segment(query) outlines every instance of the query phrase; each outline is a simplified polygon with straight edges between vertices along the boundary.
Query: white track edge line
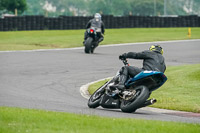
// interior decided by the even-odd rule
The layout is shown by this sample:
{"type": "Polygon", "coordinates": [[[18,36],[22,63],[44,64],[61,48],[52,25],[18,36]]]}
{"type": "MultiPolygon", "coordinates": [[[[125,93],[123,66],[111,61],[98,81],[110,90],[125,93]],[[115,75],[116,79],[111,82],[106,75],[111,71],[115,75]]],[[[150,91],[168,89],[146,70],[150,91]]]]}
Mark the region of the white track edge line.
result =
{"type": "Polygon", "coordinates": [[[113,77],[110,77],[102,79],[92,82],[91,82],[81,86],[80,88],[80,92],[83,97],[87,99],[89,99],[90,95],[91,96],[88,91],[88,87],[93,84],[104,80],[112,78],[113,77]]]}
{"type": "MultiPolygon", "coordinates": [[[[114,47],[121,46],[133,45],[148,44],[156,43],[159,44],[164,43],[183,42],[187,42],[200,41],[200,39],[193,39],[189,40],[179,40],[163,41],[147,42],[130,43],[112,44],[108,44],[98,46],[101,47],[111,47],[116,46],[114,47]]],[[[26,50],[10,51],[0,51],[0,53],[4,53],[15,52],[38,52],[53,51],[57,51],[72,50],[79,50],[85,48],[83,47],[78,47],[74,48],[68,48],[52,49],[44,49],[30,50],[26,50]]]]}

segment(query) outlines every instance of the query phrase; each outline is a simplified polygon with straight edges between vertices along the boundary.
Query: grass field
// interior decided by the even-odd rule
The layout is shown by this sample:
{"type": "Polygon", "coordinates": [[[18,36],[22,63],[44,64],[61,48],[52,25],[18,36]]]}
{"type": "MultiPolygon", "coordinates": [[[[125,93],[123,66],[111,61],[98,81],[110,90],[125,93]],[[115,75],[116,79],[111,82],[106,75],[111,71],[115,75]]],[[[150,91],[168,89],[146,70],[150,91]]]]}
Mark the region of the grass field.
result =
{"type": "MultiPolygon", "coordinates": [[[[52,30],[44,31],[46,30],[42,31],[20,31],[4,32],[0,32],[0,51],[11,50],[21,50],[44,49],[65,48],[78,47],[83,46],[82,41],[83,43],[83,35],[85,30],[52,30]]],[[[156,41],[177,40],[181,40],[190,39],[187,37],[188,29],[189,28],[131,28],[129,29],[106,29],[105,38],[105,40],[101,43],[102,45],[109,44],[129,43],[138,42],[149,42],[156,41]]],[[[200,39],[200,28],[192,28],[192,34],[191,39],[200,39]]]]}
{"type": "Polygon", "coordinates": [[[55,112],[38,110],[28,109],[12,108],[4,107],[0,107],[0,133],[173,133],[199,133],[200,129],[200,124],[190,124],[174,122],[155,121],[151,120],[128,119],[128,118],[124,119],[118,118],[108,118],[96,116],[71,114],[69,113],[55,112]]]}
{"type": "MultiPolygon", "coordinates": [[[[160,108],[175,110],[187,111],[192,112],[200,113],[200,64],[196,64],[194,65],[174,66],[172,66],[168,67],[165,73],[165,74],[168,78],[167,82],[160,88],[152,93],[151,97],[155,98],[159,101],[157,103],[153,105],[153,107],[160,108]]],[[[89,91],[91,94],[106,81],[102,81],[95,84],[94,84],[89,87],[89,91]]]]}

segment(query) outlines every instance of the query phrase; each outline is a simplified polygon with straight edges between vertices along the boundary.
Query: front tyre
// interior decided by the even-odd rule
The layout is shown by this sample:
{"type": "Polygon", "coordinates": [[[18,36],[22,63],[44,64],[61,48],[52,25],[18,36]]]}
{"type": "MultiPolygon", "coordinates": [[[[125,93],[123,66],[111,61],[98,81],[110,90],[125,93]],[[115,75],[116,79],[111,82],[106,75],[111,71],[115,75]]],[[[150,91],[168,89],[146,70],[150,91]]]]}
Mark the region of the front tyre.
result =
{"type": "Polygon", "coordinates": [[[91,108],[95,108],[99,106],[100,106],[100,102],[103,94],[104,96],[105,92],[105,88],[109,85],[107,84],[113,83],[113,79],[109,80],[111,81],[108,81],[103,85],[96,90],[90,97],[88,101],[88,107],[91,108]]]}
{"type": "Polygon", "coordinates": [[[101,97],[104,93],[104,90],[103,92],[101,88],[100,88],[94,92],[91,96],[88,101],[88,107],[91,108],[95,108],[99,106],[100,104],[99,105],[101,98],[101,97]]]}
{"type": "Polygon", "coordinates": [[[135,112],[136,110],[137,109],[141,107],[148,98],[149,96],[149,89],[145,86],[137,86],[139,87],[135,88],[136,92],[134,96],[134,99],[130,100],[122,100],[120,107],[123,112],[132,113],[130,112],[135,112]]]}
{"type": "Polygon", "coordinates": [[[91,48],[93,39],[94,38],[88,37],[85,42],[85,53],[90,53],[91,52],[91,48]]]}

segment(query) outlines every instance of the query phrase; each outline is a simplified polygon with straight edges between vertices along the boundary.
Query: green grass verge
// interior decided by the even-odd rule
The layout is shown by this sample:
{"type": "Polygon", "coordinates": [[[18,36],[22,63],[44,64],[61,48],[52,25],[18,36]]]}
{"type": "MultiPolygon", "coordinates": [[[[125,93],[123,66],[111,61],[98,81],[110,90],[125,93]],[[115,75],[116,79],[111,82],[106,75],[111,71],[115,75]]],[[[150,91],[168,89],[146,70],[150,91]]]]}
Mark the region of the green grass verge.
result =
{"type": "MultiPolygon", "coordinates": [[[[83,43],[83,35],[85,31],[86,30],[51,30],[45,31],[20,31],[4,32],[0,32],[0,51],[11,50],[21,50],[44,49],[65,48],[78,47],[83,46],[82,41],[83,43]]],[[[142,42],[162,41],[171,40],[183,40],[188,39],[187,35],[188,31],[188,28],[131,28],[129,29],[106,29],[106,32],[105,39],[101,44],[105,45],[106,44],[114,44],[125,43],[142,42]]],[[[200,28],[192,28],[192,34],[191,39],[199,39],[200,37],[200,28]]]]}
{"type": "MultiPolygon", "coordinates": [[[[165,73],[168,78],[167,82],[160,88],[152,93],[151,97],[155,97],[158,101],[156,104],[152,105],[153,107],[166,109],[177,110],[193,112],[200,113],[200,64],[196,64],[194,65],[174,66],[167,67],[167,69],[165,73]]],[[[107,81],[105,80],[89,86],[89,91],[91,95],[98,87],[99,87],[104,83],[107,81]]]]}
{"type": "Polygon", "coordinates": [[[124,119],[118,118],[108,118],[96,116],[84,115],[77,115],[68,113],[56,112],[38,110],[28,109],[12,108],[4,107],[0,107],[0,133],[45,133],[95,133],[134,133],[172,133],[170,132],[179,133],[198,133],[200,130],[200,124],[190,124],[174,122],[155,121],[151,120],[128,119],[128,118],[124,119]]]}

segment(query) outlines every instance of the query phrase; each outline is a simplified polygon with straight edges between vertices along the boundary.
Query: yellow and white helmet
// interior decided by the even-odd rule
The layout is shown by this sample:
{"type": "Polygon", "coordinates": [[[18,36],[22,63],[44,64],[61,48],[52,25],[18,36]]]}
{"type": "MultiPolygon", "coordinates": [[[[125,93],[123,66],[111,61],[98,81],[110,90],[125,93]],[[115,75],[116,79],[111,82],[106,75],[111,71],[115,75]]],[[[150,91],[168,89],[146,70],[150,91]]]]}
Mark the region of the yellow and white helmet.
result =
{"type": "Polygon", "coordinates": [[[156,44],[157,45],[153,45],[148,49],[151,51],[155,51],[160,53],[163,54],[163,50],[161,46],[156,44]]]}

